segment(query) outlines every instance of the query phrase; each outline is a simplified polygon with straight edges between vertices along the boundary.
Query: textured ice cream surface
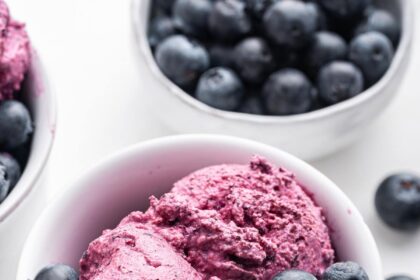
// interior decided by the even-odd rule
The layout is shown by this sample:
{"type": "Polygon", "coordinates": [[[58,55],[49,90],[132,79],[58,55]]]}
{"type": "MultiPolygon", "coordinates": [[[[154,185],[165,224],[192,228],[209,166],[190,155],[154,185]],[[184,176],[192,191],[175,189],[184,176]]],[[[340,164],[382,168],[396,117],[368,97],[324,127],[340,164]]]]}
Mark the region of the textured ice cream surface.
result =
{"type": "MultiPolygon", "coordinates": [[[[268,280],[277,273],[289,269],[300,269],[320,276],[326,268],[334,262],[335,253],[330,239],[329,230],[321,208],[317,206],[291,173],[281,168],[277,168],[256,156],[249,165],[221,165],[202,169],[182,179],[175,184],[171,191],[160,198],[150,197],[150,209],[145,212],[135,212],[126,217],[115,230],[109,231],[90,245],[85,256],[82,260],[81,279],[100,279],[88,272],[93,267],[98,271],[116,271],[114,264],[120,253],[106,253],[100,251],[101,246],[111,246],[118,248],[119,244],[111,245],[107,243],[119,242],[103,238],[114,232],[118,232],[127,227],[147,226],[158,236],[170,244],[164,248],[172,252],[160,252],[159,258],[165,258],[163,254],[174,254],[187,262],[200,275],[192,279],[243,279],[268,280]]],[[[159,279],[139,272],[133,279],[159,279]]],[[[101,279],[126,279],[123,275],[101,279]]],[[[130,234],[137,236],[135,231],[130,234]]]]}
{"type": "Polygon", "coordinates": [[[2,0],[0,0],[0,100],[13,98],[14,93],[19,90],[30,65],[31,51],[30,42],[25,29],[25,25],[12,19],[10,16],[6,3],[2,0]]]}

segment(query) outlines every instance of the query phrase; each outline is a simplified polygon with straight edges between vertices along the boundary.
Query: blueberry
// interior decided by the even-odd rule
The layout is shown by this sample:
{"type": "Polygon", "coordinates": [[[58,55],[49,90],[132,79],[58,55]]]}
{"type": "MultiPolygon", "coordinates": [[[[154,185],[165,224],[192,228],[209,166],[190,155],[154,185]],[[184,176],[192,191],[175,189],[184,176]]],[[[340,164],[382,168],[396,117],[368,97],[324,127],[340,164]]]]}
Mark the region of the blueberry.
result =
{"type": "Polygon", "coordinates": [[[350,52],[349,56],[351,61],[357,65],[362,71],[365,77],[367,84],[371,85],[378,81],[386,72],[390,66],[394,55],[394,50],[391,41],[383,34],[376,32],[366,32],[368,33],[361,34],[354,38],[350,44],[350,52]]]}
{"type": "Polygon", "coordinates": [[[0,204],[6,198],[11,188],[10,185],[10,181],[7,174],[6,167],[0,164],[0,204]]]}
{"type": "Polygon", "coordinates": [[[387,280],[413,280],[415,279],[407,276],[394,276],[386,279],[387,280]]]}
{"type": "Polygon", "coordinates": [[[304,113],[311,109],[313,104],[314,88],[308,79],[301,71],[294,69],[284,69],[272,74],[268,79],[263,88],[263,92],[264,104],[268,113],[272,115],[287,115],[304,113]]]}
{"type": "Polygon", "coordinates": [[[243,80],[250,83],[257,84],[263,82],[266,78],[273,70],[273,56],[271,51],[267,43],[263,39],[255,37],[250,37],[240,42],[235,48],[233,53],[234,55],[234,62],[235,68],[237,72],[243,80]]]}
{"type": "Polygon", "coordinates": [[[66,265],[61,264],[57,264],[57,265],[48,266],[40,271],[35,278],[35,280],[78,280],[79,278],[78,273],[72,268],[66,265]]]}
{"type": "Polygon", "coordinates": [[[289,270],[284,272],[283,272],[276,275],[271,279],[273,280],[316,280],[316,277],[306,272],[298,270],[289,270]]]}
{"type": "Polygon", "coordinates": [[[230,68],[233,67],[233,48],[230,46],[223,45],[219,44],[214,44],[209,47],[209,52],[211,65],[212,67],[221,66],[230,68]]]}
{"type": "Polygon", "coordinates": [[[364,88],[364,83],[363,76],[360,70],[350,62],[339,61],[335,61],[323,67],[320,72],[318,78],[318,84],[319,96],[329,105],[335,104],[360,94],[364,88]]]}
{"type": "Polygon", "coordinates": [[[344,60],[347,56],[348,50],[347,45],[344,39],[337,34],[327,31],[320,31],[315,34],[309,47],[306,51],[305,59],[305,63],[308,69],[308,71],[311,75],[315,75],[321,68],[323,66],[335,60],[344,60]]]}
{"type": "Polygon", "coordinates": [[[244,99],[238,110],[240,112],[248,114],[263,115],[265,114],[265,112],[261,98],[257,96],[248,96],[248,97],[244,99]]]}
{"type": "Polygon", "coordinates": [[[320,3],[327,12],[332,16],[341,19],[347,20],[356,18],[362,15],[365,10],[369,7],[370,1],[368,0],[319,0],[320,3]]]}
{"type": "Polygon", "coordinates": [[[217,67],[209,70],[202,75],[197,86],[196,95],[197,99],[208,105],[218,109],[231,111],[238,108],[242,99],[244,92],[243,86],[237,75],[231,70],[227,68],[217,67]]]}
{"type": "Polygon", "coordinates": [[[378,213],[382,220],[388,225],[393,228],[401,230],[413,230],[420,227],[420,178],[410,174],[405,173],[401,174],[396,174],[388,177],[381,183],[376,193],[375,200],[375,205],[378,213]]]}
{"type": "Polygon", "coordinates": [[[369,13],[367,17],[356,29],[356,34],[365,33],[371,31],[376,31],[381,33],[385,35],[390,39],[395,47],[398,43],[400,37],[401,29],[399,24],[392,14],[384,10],[376,9],[369,13]]]}
{"type": "Polygon", "coordinates": [[[369,277],[361,266],[353,262],[339,262],[341,263],[336,263],[329,267],[324,273],[322,277],[322,280],[369,280],[369,277]]]}
{"type": "Polygon", "coordinates": [[[25,105],[18,101],[14,100],[4,101],[4,102],[0,104],[0,147],[7,149],[12,149],[22,145],[28,140],[30,136],[33,131],[33,126],[30,114],[28,110],[25,105]]]}
{"type": "Polygon", "coordinates": [[[156,61],[163,73],[176,84],[182,87],[188,87],[193,85],[199,77],[209,66],[209,57],[206,49],[199,44],[182,35],[174,35],[164,40],[163,42],[158,45],[155,53],[156,61]]]}
{"type": "Polygon", "coordinates": [[[4,167],[7,174],[8,179],[10,182],[10,189],[13,189],[14,187],[17,183],[21,176],[21,168],[19,164],[10,154],[4,153],[0,153],[0,166],[4,167]]]}
{"type": "Polygon", "coordinates": [[[249,33],[252,29],[252,22],[249,16],[246,11],[246,6],[244,2],[240,0],[217,0],[214,5],[209,17],[209,28],[211,32],[214,37],[224,41],[234,41],[243,37],[249,33]]]}
{"type": "Polygon", "coordinates": [[[176,26],[186,34],[193,35],[198,37],[202,37],[207,33],[208,29],[208,21],[209,15],[213,5],[211,0],[177,0],[174,5],[173,10],[173,15],[176,26]]]}
{"type": "Polygon", "coordinates": [[[282,0],[244,0],[246,4],[248,12],[255,18],[259,20],[262,19],[263,16],[266,10],[273,4],[282,0]]]}
{"type": "Polygon", "coordinates": [[[317,29],[318,16],[317,16],[315,11],[310,5],[298,0],[293,1],[291,0],[284,0],[273,5],[264,13],[263,23],[266,34],[273,42],[281,46],[297,49],[306,45],[312,37],[317,29]]]}
{"type": "Polygon", "coordinates": [[[151,47],[154,48],[161,42],[168,37],[172,35],[176,34],[176,29],[173,21],[171,18],[164,16],[160,16],[153,18],[151,22],[150,23],[148,33],[148,40],[151,47]]]}

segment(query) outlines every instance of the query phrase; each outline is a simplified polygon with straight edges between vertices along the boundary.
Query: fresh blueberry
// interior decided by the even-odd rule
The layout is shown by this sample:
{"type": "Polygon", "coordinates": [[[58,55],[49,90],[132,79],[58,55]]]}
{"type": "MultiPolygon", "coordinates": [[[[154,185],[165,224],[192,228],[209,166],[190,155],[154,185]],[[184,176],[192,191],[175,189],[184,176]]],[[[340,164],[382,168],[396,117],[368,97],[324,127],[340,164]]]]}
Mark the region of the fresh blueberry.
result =
{"type": "Polygon", "coordinates": [[[416,279],[406,276],[395,276],[391,277],[386,279],[387,280],[414,280],[416,279]]]}
{"type": "Polygon", "coordinates": [[[7,149],[12,149],[22,145],[28,140],[30,136],[33,131],[33,126],[30,114],[28,110],[25,105],[18,101],[14,100],[4,101],[4,102],[0,104],[0,147],[7,149]]]}
{"type": "Polygon", "coordinates": [[[214,4],[211,12],[209,18],[209,27],[211,32],[214,37],[224,41],[234,41],[243,37],[249,33],[252,29],[252,22],[249,16],[246,11],[246,6],[244,2],[240,0],[217,0],[214,4]]]}
{"type": "Polygon", "coordinates": [[[78,280],[79,278],[78,273],[72,268],[66,265],[61,264],[57,264],[57,265],[48,266],[40,271],[35,278],[35,280],[78,280]]]}
{"type": "Polygon", "coordinates": [[[340,61],[335,61],[323,67],[320,72],[318,78],[318,84],[319,96],[328,104],[332,105],[348,99],[361,93],[364,88],[364,83],[363,76],[360,70],[350,62],[340,61]]]}
{"type": "Polygon", "coordinates": [[[159,16],[154,18],[153,18],[150,23],[148,33],[148,40],[151,47],[154,48],[161,42],[168,37],[172,35],[176,34],[176,29],[173,21],[171,18],[164,16],[159,16]]]}
{"type": "Polygon", "coordinates": [[[386,72],[390,66],[394,55],[394,50],[391,41],[383,34],[376,32],[366,32],[368,33],[361,34],[354,38],[350,44],[350,52],[349,56],[351,61],[357,65],[362,71],[365,77],[367,84],[371,85],[378,81],[386,72]]]}
{"type": "Polygon", "coordinates": [[[288,115],[304,113],[310,110],[313,104],[314,89],[311,83],[303,73],[295,69],[284,69],[272,74],[268,79],[263,88],[263,92],[264,104],[268,113],[272,115],[288,115]]]}
{"type": "Polygon", "coordinates": [[[305,64],[307,65],[308,71],[311,75],[315,75],[323,66],[335,60],[344,60],[347,56],[348,50],[347,45],[344,39],[337,34],[327,31],[320,31],[315,34],[309,47],[306,51],[305,60],[305,64]]]}
{"type": "Polygon", "coordinates": [[[395,46],[397,45],[400,37],[401,29],[400,25],[395,18],[395,17],[385,10],[376,9],[369,13],[366,19],[358,26],[356,30],[356,34],[365,33],[371,31],[376,31],[382,33],[388,37],[395,46]]]}
{"type": "Polygon", "coordinates": [[[320,3],[329,14],[333,17],[340,19],[347,20],[356,18],[362,16],[363,12],[369,7],[370,1],[368,0],[319,0],[320,3]]]}
{"type": "Polygon", "coordinates": [[[352,262],[339,262],[341,263],[336,263],[331,266],[327,268],[322,277],[322,280],[369,280],[369,278],[365,271],[361,266],[356,263],[352,262]]]}
{"type": "Polygon", "coordinates": [[[223,45],[219,44],[214,44],[209,47],[208,51],[209,51],[211,66],[214,67],[221,66],[230,68],[233,67],[233,48],[230,46],[223,45]]]}
{"type": "Polygon", "coordinates": [[[267,43],[263,39],[255,37],[250,37],[240,42],[234,49],[234,62],[235,68],[237,72],[244,81],[254,84],[258,84],[264,81],[268,75],[272,72],[273,68],[273,56],[271,51],[267,43]]]}
{"type": "Polygon", "coordinates": [[[393,228],[401,230],[413,230],[420,227],[420,178],[414,175],[403,173],[405,174],[396,174],[388,177],[381,183],[376,193],[375,200],[375,205],[378,213],[382,220],[388,225],[393,228]]]}
{"type": "Polygon", "coordinates": [[[17,183],[21,176],[21,168],[19,164],[10,154],[4,153],[0,153],[0,166],[4,166],[7,174],[8,179],[10,182],[10,189],[13,189],[14,187],[17,183]]]}
{"type": "Polygon", "coordinates": [[[7,174],[6,167],[0,164],[0,204],[6,198],[11,188],[10,185],[10,181],[7,174]]]}
{"type": "Polygon", "coordinates": [[[174,35],[169,37],[158,45],[155,53],[156,61],[162,72],[176,84],[182,87],[188,87],[193,85],[199,77],[209,66],[209,56],[205,48],[196,42],[189,39],[182,35],[174,35]]]}
{"type": "Polygon", "coordinates": [[[276,275],[271,279],[273,280],[316,280],[316,277],[306,272],[298,270],[289,270],[284,272],[283,272],[276,275]]]}
{"type": "Polygon", "coordinates": [[[186,34],[193,35],[199,37],[203,37],[207,33],[208,29],[208,21],[209,15],[213,5],[211,0],[177,0],[174,5],[173,10],[173,14],[175,25],[186,34]]]}
{"type": "Polygon", "coordinates": [[[266,10],[273,4],[282,0],[244,0],[246,3],[247,9],[252,16],[258,20],[262,19],[263,16],[266,10]]]}
{"type": "Polygon", "coordinates": [[[238,110],[240,112],[248,114],[263,115],[265,114],[265,112],[261,98],[257,96],[247,96],[243,101],[238,110]]]}
{"type": "Polygon", "coordinates": [[[284,0],[273,5],[264,13],[263,23],[266,34],[273,42],[281,46],[297,49],[306,45],[311,39],[318,27],[318,17],[314,9],[310,5],[298,0],[293,1],[291,0],[284,0]]]}
{"type": "Polygon", "coordinates": [[[244,94],[244,88],[238,76],[231,70],[227,68],[217,67],[209,70],[202,75],[198,83],[196,94],[197,99],[210,106],[218,109],[231,111],[237,109],[239,106],[244,94]]]}

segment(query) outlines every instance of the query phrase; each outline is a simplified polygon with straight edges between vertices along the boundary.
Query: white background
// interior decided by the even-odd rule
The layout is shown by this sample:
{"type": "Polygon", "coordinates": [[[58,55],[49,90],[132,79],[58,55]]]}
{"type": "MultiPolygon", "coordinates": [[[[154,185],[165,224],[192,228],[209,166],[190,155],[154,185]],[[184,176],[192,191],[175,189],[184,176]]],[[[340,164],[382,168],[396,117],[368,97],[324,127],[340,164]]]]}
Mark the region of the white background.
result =
{"type": "MultiPolygon", "coordinates": [[[[142,140],[161,136],[167,133],[145,112],[140,91],[142,80],[139,74],[132,44],[129,0],[8,0],[9,4],[15,17],[26,22],[33,42],[42,55],[58,98],[58,128],[55,145],[50,163],[50,175],[48,187],[49,198],[62,191],[84,171],[106,155],[119,149],[142,140]]],[[[397,98],[370,130],[358,143],[330,158],[312,163],[336,182],[349,195],[359,208],[370,226],[380,247],[386,275],[397,273],[408,273],[420,279],[420,233],[404,234],[389,230],[378,221],[373,208],[373,196],[376,186],[386,174],[401,170],[410,170],[420,174],[420,32],[416,37],[410,69],[402,85],[397,98]]],[[[420,2],[416,1],[416,8],[420,10],[420,2]]]]}

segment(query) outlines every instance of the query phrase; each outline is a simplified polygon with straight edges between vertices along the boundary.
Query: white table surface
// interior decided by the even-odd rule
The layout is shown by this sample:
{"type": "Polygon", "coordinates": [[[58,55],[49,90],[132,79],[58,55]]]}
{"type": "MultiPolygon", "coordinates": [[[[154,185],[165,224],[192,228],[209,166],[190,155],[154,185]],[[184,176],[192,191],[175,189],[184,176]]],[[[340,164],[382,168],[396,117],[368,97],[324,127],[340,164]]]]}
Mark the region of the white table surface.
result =
{"type": "MultiPolygon", "coordinates": [[[[88,168],[105,156],[124,147],[142,140],[168,134],[143,110],[140,92],[142,78],[138,74],[132,43],[129,11],[130,0],[8,0],[14,16],[26,22],[33,41],[42,55],[58,98],[58,129],[56,141],[50,163],[48,189],[49,198],[62,191],[88,168]]],[[[373,231],[382,255],[386,275],[397,273],[408,273],[420,280],[420,232],[413,234],[397,233],[386,228],[376,218],[373,206],[373,194],[378,183],[388,173],[403,170],[410,170],[420,174],[420,82],[419,78],[420,60],[420,29],[418,29],[411,65],[406,78],[402,83],[399,96],[358,143],[330,158],[312,163],[341,186],[359,208],[373,231]]],[[[416,1],[416,8],[420,10],[420,1],[416,1]]]]}

